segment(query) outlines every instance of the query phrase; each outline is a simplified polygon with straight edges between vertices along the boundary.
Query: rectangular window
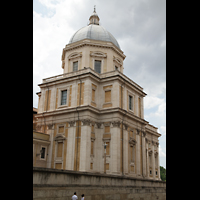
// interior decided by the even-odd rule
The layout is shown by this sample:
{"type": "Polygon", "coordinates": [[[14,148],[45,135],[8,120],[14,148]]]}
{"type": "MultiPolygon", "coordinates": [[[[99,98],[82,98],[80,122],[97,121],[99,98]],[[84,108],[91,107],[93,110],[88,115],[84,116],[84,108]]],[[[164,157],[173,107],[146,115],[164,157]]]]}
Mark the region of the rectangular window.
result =
{"type": "Polygon", "coordinates": [[[95,101],[95,91],[96,90],[92,89],[92,101],[96,102],[95,101]]]}
{"type": "Polygon", "coordinates": [[[41,152],[41,158],[45,159],[45,149],[46,148],[42,147],[41,152]]]}
{"type": "Polygon", "coordinates": [[[77,62],[73,62],[73,71],[78,71],[78,60],[77,62]]]}
{"type": "Polygon", "coordinates": [[[94,141],[91,141],[91,155],[95,154],[94,153],[93,151],[94,149],[94,141]]]}
{"type": "Polygon", "coordinates": [[[63,143],[62,142],[58,142],[57,147],[57,157],[62,157],[62,156],[63,143]]]}
{"type": "Polygon", "coordinates": [[[132,110],[132,96],[129,96],[129,109],[132,110]]]}
{"type": "Polygon", "coordinates": [[[95,60],[95,64],[94,69],[97,73],[101,73],[101,61],[99,61],[95,60]]]}
{"type": "Polygon", "coordinates": [[[65,91],[61,91],[61,105],[66,105],[67,97],[67,90],[63,90],[65,91]]]}
{"type": "Polygon", "coordinates": [[[106,102],[111,102],[111,90],[109,91],[105,91],[105,102],[108,103],[106,102]]]}
{"type": "Polygon", "coordinates": [[[106,142],[107,146],[106,147],[106,155],[110,155],[110,142],[106,142]]]}

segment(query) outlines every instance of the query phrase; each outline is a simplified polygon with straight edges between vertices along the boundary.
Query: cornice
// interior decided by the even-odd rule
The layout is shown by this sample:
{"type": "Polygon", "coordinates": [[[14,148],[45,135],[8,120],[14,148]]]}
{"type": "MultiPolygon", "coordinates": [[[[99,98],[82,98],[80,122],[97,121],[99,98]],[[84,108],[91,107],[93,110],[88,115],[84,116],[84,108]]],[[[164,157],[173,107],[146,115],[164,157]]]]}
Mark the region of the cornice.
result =
{"type": "MultiPolygon", "coordinates": [[[[79,112],[87,110],[94,113],[100,115],[107,114],[117,112],[123,116],[124,114],[124,110],[118,107],[107,108],[101,109],[96,108],[90,105],[84,105],[77,107],[79,112]]],[[[58,115],[67,114],[74,112],[77,112],[76,107],[72,107],[70,108],[58,109],[51,111],[44,112],[42,113],[38,113],[36,116],[37,118],[50,117],[58,115]]],[[[138,117],[135,115],[131,113],[127,112],[126,117],[128,117],[135,121],[140,123],[144,125],[148,124],[148,122],[147,121],[143,119],[138,117]]],[[[128,126],[128,125],[129,124],[125,123],[126,126],[128,126]]],[[[112,125],[114,124],[111,121],[112,125]]],[[[74,122],[75,124],[74,120],[72,123],[74,122]]],[[[124,127],[126,128],[128,127],[124,127]]],[[[116,125],[117,127],[117,124],[116,125]]]]}
{"type": "Polygon", "coordinates": [[[122,51],[116,47],[113,43],[104,41],[93,40],[89,39],[83,39],[83,40],[75,42],[76,43],[72,43],[65,46],[65,48],[63,48],[63,54],[66,51],[68,51],[79,48],[85,46],[93,46],[101,48],[109,48],[113,49],[116,53],[120,55],[123,59],[123,61],[126,57],[123,52],[124,51],[122,51]]]}
{"type": "Polygon", "coordinates": [[[143,97],[147,95],[144,91],[143,93],[143,88],[136,83],[121,72],[115,70],[115,71],[106,72],[101,74],[96,73],[94,70],[89,67],[88,67],[75,72],[73,72],[62,74],[55,76],[43,79],[43,83],[37,85],[41,87],[41,88],[44,87],[51,86],[67,82],[73,81],[80,78],[81,76],[82,80],[84,78],[90,77],[94,79],[99,82],[103,82],[108,80],[109,78],[109,81],[118,79],[118,80],[123,82],[126,81],[126,85],[127,85],[143,96],[143,97]]]}
{"type": "Polygon", "coordinates": [[[146,133],[148,133],[156,135],[158,137],[162,136],[160,135],[162,134],[158,133],[157,132],[152,130],[147,127],[145,127],[146,133]]]}

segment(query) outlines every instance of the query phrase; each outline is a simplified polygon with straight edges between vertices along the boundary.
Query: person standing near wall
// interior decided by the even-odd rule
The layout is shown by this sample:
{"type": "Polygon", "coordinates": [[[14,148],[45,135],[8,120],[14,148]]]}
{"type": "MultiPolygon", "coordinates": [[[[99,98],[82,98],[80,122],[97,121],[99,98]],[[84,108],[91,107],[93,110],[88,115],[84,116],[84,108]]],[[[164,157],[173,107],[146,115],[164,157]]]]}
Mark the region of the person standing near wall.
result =
{"type": "Polygon", "coordinates": [[[82,194],[82,196],[81,200],[85,200],[84,194],[82,194]]]}
{"type": "Polygon", "coordinates": [[[77,200],[79,198],[76,196],[76,192],[75,191],[73,197],[72,195],[72,200],[77,200]]]}

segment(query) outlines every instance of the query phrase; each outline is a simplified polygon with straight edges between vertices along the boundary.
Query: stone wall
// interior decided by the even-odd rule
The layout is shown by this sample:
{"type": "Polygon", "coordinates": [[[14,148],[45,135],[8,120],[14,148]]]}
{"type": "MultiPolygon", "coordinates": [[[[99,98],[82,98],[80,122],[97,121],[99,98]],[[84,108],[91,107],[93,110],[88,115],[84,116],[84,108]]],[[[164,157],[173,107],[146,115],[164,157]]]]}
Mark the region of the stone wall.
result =
{"type": "Polygon", "coordinates": [[[162,200],[166,200],[166,182],[155,180],[122,176],[102,174],[85,172],[80,172],[67,170],[63,170],[33,167],[33,200],[44,200],[46,199],[51,200],[55,199],[60,200],[71,200],[71,196],[76,192],[79,200],[81,199],[81,195],[85,193],[85,199],[88,200],[151,200],[155,200],[157,199],[162,200]]]}

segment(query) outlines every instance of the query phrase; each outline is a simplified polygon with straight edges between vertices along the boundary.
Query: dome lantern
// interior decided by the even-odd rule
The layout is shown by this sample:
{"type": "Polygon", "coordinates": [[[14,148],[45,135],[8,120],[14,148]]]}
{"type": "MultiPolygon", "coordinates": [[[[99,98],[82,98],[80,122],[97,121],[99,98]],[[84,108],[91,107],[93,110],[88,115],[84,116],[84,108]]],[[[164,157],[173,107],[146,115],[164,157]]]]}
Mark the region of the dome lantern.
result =
{"type": "Polygon", "coordinates": [[[99,20],[100,20],[96,12],[96,9],[94,5],[94,10],[92,14],[89,19],[90,21],[89,25],[92,24],[99,25],[99,20]]]}

